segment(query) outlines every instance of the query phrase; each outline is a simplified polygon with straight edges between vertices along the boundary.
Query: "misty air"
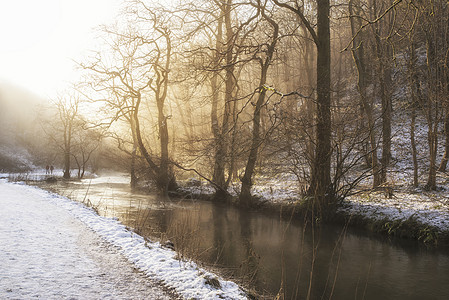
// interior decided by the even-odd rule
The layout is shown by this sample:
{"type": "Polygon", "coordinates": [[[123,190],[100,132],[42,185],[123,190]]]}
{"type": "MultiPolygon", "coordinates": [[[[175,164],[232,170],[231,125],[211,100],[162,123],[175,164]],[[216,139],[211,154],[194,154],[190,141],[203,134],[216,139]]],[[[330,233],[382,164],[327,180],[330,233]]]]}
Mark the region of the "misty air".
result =
{"type": "Polygon", "coordinates": [[[449,2],[442,0],[315,0],[233,0],[165,1],[131,0],[19,0],[0,3],[0,299],[446,299],[449,294],[449,52],[449,2]]]}

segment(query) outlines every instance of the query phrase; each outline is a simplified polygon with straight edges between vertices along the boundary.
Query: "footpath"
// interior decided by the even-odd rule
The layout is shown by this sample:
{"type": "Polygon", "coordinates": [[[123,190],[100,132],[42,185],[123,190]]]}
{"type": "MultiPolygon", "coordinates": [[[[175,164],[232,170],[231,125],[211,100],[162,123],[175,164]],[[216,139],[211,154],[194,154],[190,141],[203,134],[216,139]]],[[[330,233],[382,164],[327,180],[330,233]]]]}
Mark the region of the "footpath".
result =
{"type": "Polygon", "coordinates": [[[28,299],[32,298],[53,299],[171,299],[175,297],[157,283],[152,281],[140,271],[113,247],[92,230],[62,207],[58,207],[42,194],[32,189],[16,184],[10,184],[0,180],[0,299],[28,299]]]}

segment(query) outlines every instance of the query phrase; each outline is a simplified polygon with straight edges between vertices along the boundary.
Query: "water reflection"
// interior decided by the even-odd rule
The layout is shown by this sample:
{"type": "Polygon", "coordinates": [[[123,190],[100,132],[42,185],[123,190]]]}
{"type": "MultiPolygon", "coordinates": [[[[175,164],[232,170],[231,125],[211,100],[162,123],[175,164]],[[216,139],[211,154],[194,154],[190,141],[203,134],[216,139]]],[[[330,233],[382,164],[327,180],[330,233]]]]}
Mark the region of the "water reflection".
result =
{"type": "Polygon", "coordinates": [[[353,230],[344,231],[341,227],[327,226],[318,231],[305,226],[301,220],[285,221],[276,216],[242,210],[220,204],[199,201],[181,200],[165,203],[161,202],[154,196],[131,192],[126,182],[93,182],[81,184],[66,183],[56,186],[59,192],[78,200],[88,199],[104,215],[119,218],[121,222],[147,236],[172,240],[179,255],[201,260],[209,266],[220,267],[223,272],[264,294],[275,295],[280,291],[285,293],[285,299],[306,299],[310,293],[311,299],[349,299],[445,299],[449,294],[449,259],[447,253],[422,249],[413,243],[406,245],[395,245],[353,230]]]}

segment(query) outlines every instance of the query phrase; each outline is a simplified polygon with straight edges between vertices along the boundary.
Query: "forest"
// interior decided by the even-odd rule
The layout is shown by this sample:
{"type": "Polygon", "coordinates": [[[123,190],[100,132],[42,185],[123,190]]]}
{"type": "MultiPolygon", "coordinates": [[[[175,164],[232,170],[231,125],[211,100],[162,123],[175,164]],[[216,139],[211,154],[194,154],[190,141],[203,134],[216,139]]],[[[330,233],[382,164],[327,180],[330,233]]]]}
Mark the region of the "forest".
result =
{"type": "MultiPolygon", "coordinates": [[[[82,178],[87,171],[94,173],[103,167],[129,171],[133,188],[151,183],[151,188],[164,196],[170,195],[186,182],[211,185],[215,200],[222,201],[232,196],[240,207],[258,206],[258,199],[252,191],[255,182],[261,178],[294,178],[302,201],[313,211],[324,217],[333,212],[343,199],[363,189],[383,190],[388,195],[394,188],[398,162],[405,159],[409,172],[405,183],[431,191],[438,188],[437,173],[446,171],[449,154],[449,29],[447,1],[404,0],[296,1],[266,0],[232,1],[205,0],[162,3],[134,0],[124,2],[122,11],[113,24],[106,24],[97,29],[99,45],[75,65],[83,74],[70,90],[62,91],[34,116],[8,122],[8,106],[2,122],[11,127],[20,122],[22,128],[12,130],[16,140],[25,143],[36,164],[44,166],[48,161],[63,167],[63,178],[82,178]],[[398,136],[407,152],[403,158],[391,144],[398,136]]],[[[3,135],[2,139],[10,141],[10,137],[3,135]]]]}
{"type": "MultiPolygon", "coordinates": [[[[33,2],[38,21],[20,20],[23,38],[42,40],[43,50],[23,42],[29,50],[0,51],[0,259],[1,282],[0,298],[17,298],[212,299],[444,299],[448,295],[449,261],[449,2],[445,0],[240,0],[155,1],[143,0],[54,1],[33,2]],[[69,86],[45,97],[8,82],[17,67],[19,82],[46,83],[32,76],[37,69],[43,77],[53,78],[50,70],[61,70],[57,75],[65,78],[60,56],[69,56],[68,45],[52,53],[52,48],[86,34],[81,28],[94,17],[99,25],[90,31],[96,38],[80,56],[71,58],[69,86]],[[109,22],[102,22],[107,9],[120,3],[119,13],[109,22]],[[32,49],[38,49],[42,64],[29,64],[32,49]],[[42,24],[33,38],[32,22],[42,24]],[[13,66],[3,81],[8,58],[13,66]],[[50,27],[46,41],[41,30],[50,27]],[[41,20],[49,10],[47,23],[41,20]]],[[[6,22],[10,37],[15,37],[13,18],[6,22]]],[[[10,38],[8,46],[21,42],[10,38]]]]}

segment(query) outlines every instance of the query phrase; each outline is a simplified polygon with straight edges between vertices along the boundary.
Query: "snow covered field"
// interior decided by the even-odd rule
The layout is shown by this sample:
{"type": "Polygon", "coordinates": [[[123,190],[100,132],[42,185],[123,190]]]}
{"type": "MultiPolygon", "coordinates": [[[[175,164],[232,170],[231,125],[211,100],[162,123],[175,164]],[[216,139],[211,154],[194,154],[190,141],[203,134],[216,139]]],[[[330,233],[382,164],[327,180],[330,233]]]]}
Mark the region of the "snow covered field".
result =
{"type": "Polygon", "coordinates": [[[186,262],[176,259],[176,252],[162,247],[159,243],[146,240],[128,230],[117,220],[99,216],[91,209],[63,197],[30,186],[8,183],[4,180],[0,180],[0,259],[2,263],[0,267],[0,298],[17,299],[38,297],[48,299],[72,298],[87,299],[166,299],[170,296],[155,282],[162,283],[166,290],[171,290],[186,299],[246,299],[245,293],[233,282],[226,281],[190,262],[186,262]]]}

